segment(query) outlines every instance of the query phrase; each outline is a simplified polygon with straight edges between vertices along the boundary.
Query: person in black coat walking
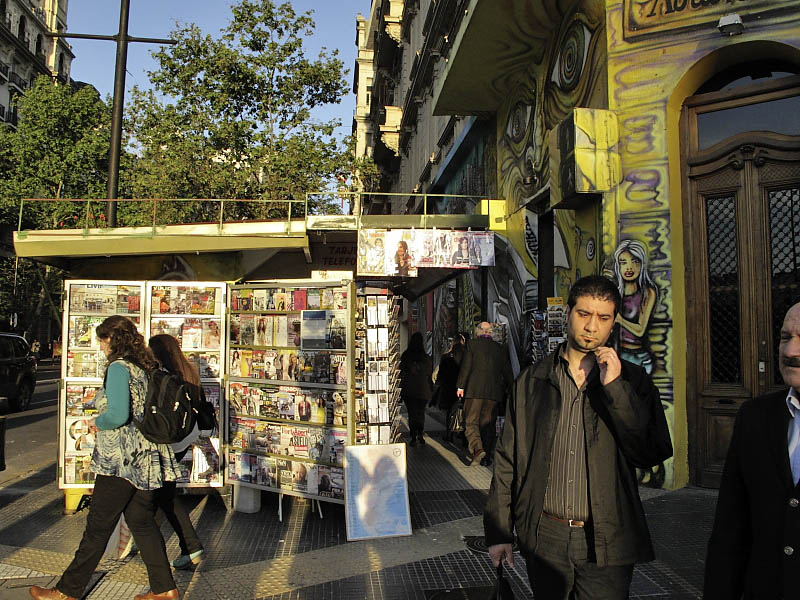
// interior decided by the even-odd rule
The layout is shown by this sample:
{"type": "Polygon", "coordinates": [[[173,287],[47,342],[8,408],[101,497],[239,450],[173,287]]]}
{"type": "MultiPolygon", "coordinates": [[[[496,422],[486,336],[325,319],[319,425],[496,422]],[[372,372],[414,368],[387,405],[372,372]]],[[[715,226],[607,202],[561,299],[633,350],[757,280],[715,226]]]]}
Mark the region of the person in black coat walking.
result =
{"type": "Polygon", "coordinates": [[[495,457],[495,467],[484,516],[485,539],[495,567],[503,560],[513,565],[512,541],[516,532],[535,597],[551,600],[627,599],[635,563],[653,560],[654,553],[638,489],[635,468],[646,468],[666,460],[673,452],[668,427],[657,388],[643,368],[619,358],[614,349],[605,345],[612,331],[620,303],[619,291],[608,279],[596,275],[579,279],[571,288],[567,304],[567,341],[540,363],[528,367],[518,376],[495,457]]]}
{"type": "Polygon", "coordinates": [[[424,434],[425,410],[431,398],[432,389],[432,360],[425,351],[422,333],[416,332],[411,337],[408,347],[401,356],[400,364],[401,382],[401,398],[406,404],[409,417],[409,446],[415,446],[417,442],[425,445],[424,434]]]}
{"type": "Polygon", "coordinates": [[[704,599],[719,600],[797,598],[800,593],[800,467],[800,302],[791,307],[786,314],[780,334],[779,353],[779,369],[785,384],[790,387],[745,402],[737,415],[720,486],[715,518],[705,564],[704,599]]]}
{"type": "Polygon", "coordinates": [[[488,466],[494,447],[498,403],[504,400],[513,380],[513,376],[507,349],[491,339],[492,325],[483,321],[476,329],[476,337],[467,343],[464,358],[460,366],[457,384],[457,396],[464,398],[465,430],[472,465],[482,464],[488,466]]]}
{"type": "Polygon", "coordinates": [[[451,441],[454,432],[451,428],[452,413],[459,405],[461,401],[457,395],[457,381],[461,364],[465,350],[466,337],[460,332],[454,338],[447,352],[442,356],[437,373],[436,385],[437,406],[446,413],[446,428],[444,436],[444,441],[451,441]]]}

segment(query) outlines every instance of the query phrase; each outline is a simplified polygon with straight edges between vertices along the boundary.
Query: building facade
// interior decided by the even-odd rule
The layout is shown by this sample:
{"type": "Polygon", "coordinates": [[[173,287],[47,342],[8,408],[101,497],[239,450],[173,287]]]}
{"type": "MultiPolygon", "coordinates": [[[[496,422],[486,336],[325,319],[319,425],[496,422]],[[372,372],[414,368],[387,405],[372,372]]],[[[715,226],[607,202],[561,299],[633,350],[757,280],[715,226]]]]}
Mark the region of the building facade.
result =
{"type": "Polygon", "coordinates": [[[13,98],[32,85],[36,77],[44,75],[66,83],[70,81],[70,67],[74,56],[68,43],[61,38],[48,37],[48,33],[65,32],[67,25],[67,10],[68,0],[0,0],[0,121],[16,126],[18,116],[13,98]]]}
{"type": "MultiPolygon", "coordinates": [[[[496,234],[497,266],[457,278],[434,294],[433,344],[480,318],[506,323],[512,362],[517,370],[525,363],[530,339],[530,311],[543,306],[548,296],[566,296],[573,281],[588,273],[604,273],[617,281],[625,302],[617,333],[619,354],[646,367],[658,385],[673,437],[676,457],[639,477],[649,486],[718,485],[735,414],[744,400],[782,386],[777,363],[778,334],[784,312],[798,297],[800,280],[800,1],[791,0],[543,0],[496,3],[489,0],[374,0],[369,19],[363,20],[364,42],[373,44],[373,90],[367,126],[374,128],[368,146],[384,172],[384,191],[477,195],[500,200],[502,217],[489,219],[496,234]],[[574,157],[564,141],[572,139],[574,157]]],[[[462,212],[470,198],[447,198],[435,211],[462,212]]],[[[397,199],[391,212],[419,211],[417,201],[397,199]]]]}

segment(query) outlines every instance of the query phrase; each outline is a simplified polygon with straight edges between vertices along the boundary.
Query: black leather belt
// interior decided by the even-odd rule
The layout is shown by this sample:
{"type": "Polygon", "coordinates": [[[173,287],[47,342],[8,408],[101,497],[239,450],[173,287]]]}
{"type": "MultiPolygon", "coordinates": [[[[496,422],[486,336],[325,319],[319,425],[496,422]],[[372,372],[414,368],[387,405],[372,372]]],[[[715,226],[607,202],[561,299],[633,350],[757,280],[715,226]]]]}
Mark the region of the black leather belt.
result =
{"type": "Polygon", "coordinates": [[[586,526],[586,522],[582,520],[570,519],[563,519],[547,513],[543,512],[544,516],[552,520],[562,523],[567,524],[571,527],[582,528],[586,526]]]}

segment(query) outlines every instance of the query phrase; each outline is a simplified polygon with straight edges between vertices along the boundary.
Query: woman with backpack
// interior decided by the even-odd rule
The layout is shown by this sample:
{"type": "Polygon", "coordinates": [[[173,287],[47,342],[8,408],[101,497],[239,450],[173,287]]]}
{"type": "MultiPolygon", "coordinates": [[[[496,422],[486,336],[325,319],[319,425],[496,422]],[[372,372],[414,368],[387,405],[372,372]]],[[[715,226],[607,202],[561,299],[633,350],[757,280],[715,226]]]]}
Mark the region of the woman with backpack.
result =
{"type": "Polygon", "coordinates": [[[423,437],[426,407],[431,398],[432,384],[432,360],[425,351],[423,339],[421,332],[417,332],[412,335],[407,348],[401,356],[400,363],[401,385],[401,399],[405,402],[409,417],[409,446],[415,446],[417,442],[424,445],[425,441],[423,437]]]}
{"type": "Polygon", "coordinates": [[[155,493],[166,483],[175,481],[180,475],[172,448],[166,444],[156,444],[146,439],[130,419],[143,419],[149,372],[156,368],[156,363],[136,325],[127,317],[115,315],[105,319],[95,330],[101,349],[108,359],[103,387],[96,395],[97,416],[87,420],[86,425],[96,432],[96,442],[89,469],[96,475],[94,489],[84,534],[74,558],[54,588],[49,589],[33,586],[30,590],[31,597],[41,600],[68,600],[81,597],[106,548],[109,539],[123,513],[147,569],[151,592],[134,596],[136,600],[173,600],[179,597],[166,554],[164,541],[155,519],[155,493]]]}
{"type": "MultiPolygon", "coordinates": [[[[186,507],[176,496],[176,482],[169,482],[156,493],[156,506],[161,508],[178,537],[181,554],[170,563],[175,569],[186,569],[193,565],[197,565],[202,559],[204,550],[191,521],[186,507]]],[[[150,338],[149,345],[160,367],[166,371],[181,378],[194,404],[200,404],[206,401],[198,371],[184,355],[176,338],[167,334],[160,334],[150,338]]],[[[184,440],[171,445],[178,463],[191,450],[192,446],[203,434],[206,438],[213,432],[201,430],[196,422],[195,427],[184,440]]]]}

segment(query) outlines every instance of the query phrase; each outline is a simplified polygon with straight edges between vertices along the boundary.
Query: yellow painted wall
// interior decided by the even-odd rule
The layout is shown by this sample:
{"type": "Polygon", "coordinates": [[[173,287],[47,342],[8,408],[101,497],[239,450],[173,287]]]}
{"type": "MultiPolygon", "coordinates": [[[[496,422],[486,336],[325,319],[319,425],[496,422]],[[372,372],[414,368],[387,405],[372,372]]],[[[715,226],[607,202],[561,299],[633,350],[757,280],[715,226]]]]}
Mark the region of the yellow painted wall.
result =
{"type": "Polygon", "coordinates": [[[622,239],[639,239],[650,248],[650,271],[659,288],[659,299],[652,318],[661,326],[650,328],[650,346],[658,358],[654,378],[662,393],[667,385],[672,391],[672,431],[675,450],[674,471],[666,485],[679,488],[689,481],[686,391],[686,354],[675,349],[686,348],[686,301],[682,201],[680,113],[684,101],[712,76],[739,61],[782,58],[798,63],[796,48],[800,43],[800,1],[777,0],[728,3],[698,3],[679,0],[607,0],[607,16],[609,108],[618,114],[622,146],[623,184],[605,199],[604,222],[619,224],[606,230],[603,242],[606,254],[612,253],[622,239]],[[742,35],[724,36],[716,29],[719,17],[736,10],[746,25],[742,35]]]}

